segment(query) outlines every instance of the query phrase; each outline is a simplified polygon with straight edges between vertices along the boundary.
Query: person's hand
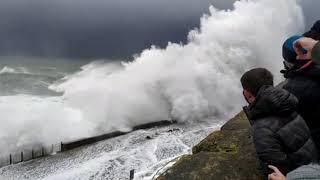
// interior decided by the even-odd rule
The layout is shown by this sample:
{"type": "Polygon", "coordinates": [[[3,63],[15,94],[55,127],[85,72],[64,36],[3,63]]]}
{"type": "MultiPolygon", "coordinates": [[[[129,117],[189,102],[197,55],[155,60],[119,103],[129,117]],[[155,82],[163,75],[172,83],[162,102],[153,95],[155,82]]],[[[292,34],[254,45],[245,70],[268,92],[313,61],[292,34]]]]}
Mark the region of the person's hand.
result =
{"type": "Polygon", "coordinates": [[[286,179],[284,175],[281,173],[277,167],[270,165],[268,167],[273,170],[273,173],[269,174],[268,176],[268,180],[284,180],[286,179]]]}
{"type": "Polygon", "coordinates": [[[303,38],[298,39],[294,44],[294,49],[297,55],[297,59],[304,60],[309,60],[311,59],[311,55],[312,49],[313,49],[315,45],[318,41],[315,40],[310,38],[303,37],[303,38]],[[303,48],[308,51],[307,52],[306,54],[302,51],[302,47],[303,48]]]}

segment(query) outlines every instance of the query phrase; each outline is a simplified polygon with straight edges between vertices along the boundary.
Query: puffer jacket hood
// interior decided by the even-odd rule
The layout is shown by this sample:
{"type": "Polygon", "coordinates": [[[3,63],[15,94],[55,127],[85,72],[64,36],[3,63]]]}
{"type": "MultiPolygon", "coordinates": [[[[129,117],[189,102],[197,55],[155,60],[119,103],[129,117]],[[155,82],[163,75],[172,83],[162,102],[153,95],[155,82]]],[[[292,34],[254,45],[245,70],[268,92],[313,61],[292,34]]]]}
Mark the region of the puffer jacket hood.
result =
{"type": "Polygon", "coordinates": [[[292,113],[297,111],[298,105],[298,99],[287,91],[286,90],[270,86],[262,86],[259,91],[257,95],[256,99],[253,103],[246,107],[244,107],[245,112],[252,123],[257,119],[266,117],[271,115],[286,116],[291,114],[292,113]]]}

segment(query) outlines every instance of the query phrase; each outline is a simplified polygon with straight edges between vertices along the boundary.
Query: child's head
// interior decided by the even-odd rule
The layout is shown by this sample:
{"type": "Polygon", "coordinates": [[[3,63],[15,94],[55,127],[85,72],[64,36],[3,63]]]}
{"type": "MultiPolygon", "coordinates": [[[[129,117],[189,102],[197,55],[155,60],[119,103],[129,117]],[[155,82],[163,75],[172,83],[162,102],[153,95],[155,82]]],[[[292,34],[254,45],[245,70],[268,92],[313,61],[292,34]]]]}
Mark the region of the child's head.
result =
{"type": "Polygon", "coordinates": [[[266,69],[262,68],[254,68],[244,73],[240,80],[243,88],[243,94],[248,103],[252,103],[254,101],[257,94],[261,87],[265,85],[273,86],[273,74],[266,69]]]}
{"type": "MultiPolygon", "coordinates": [[[[303,63],[307,62],[305,61],[297,60],[297,55],[294,49],[294,43],[299,39],[303,37],[304,36],[296,35],[294,36],[292,36],[285,40],[282,47],[282,54],[285,61],[285,62],[293,65],[301,62],[303,63]]],[[[304,49],[301,49],[306,53],[308,52],[304,49]]]]}

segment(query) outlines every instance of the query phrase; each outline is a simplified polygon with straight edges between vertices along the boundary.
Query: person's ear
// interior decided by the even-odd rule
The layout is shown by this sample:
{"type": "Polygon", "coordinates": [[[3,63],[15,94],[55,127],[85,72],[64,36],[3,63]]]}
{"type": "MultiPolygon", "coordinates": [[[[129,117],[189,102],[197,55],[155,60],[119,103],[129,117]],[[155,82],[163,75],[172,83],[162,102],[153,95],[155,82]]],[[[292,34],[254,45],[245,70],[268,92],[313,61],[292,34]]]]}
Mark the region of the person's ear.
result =
{"type": "Polygon", "coordinates": [[[244,97],[249,104],[254,102],[255,98],[251,92],[247,90],[243,90],[243,93],[244,97]]]}

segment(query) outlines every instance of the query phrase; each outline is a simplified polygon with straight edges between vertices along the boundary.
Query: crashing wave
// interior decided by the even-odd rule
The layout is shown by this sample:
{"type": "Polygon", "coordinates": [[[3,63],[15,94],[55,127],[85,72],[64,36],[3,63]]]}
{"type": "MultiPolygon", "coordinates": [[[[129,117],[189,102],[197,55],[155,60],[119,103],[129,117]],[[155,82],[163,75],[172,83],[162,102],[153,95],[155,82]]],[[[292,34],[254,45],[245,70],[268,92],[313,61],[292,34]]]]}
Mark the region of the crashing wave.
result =
{"type": "Polygon", "coordinates": [[[203,17],[199,29],[191,31],[188,44],[179,44],[169,43],[165,49],[160,49],[155,47],[145,50],[130,63],[119,65],[112,63],[94,63],[84,66],[81,71],[67,77],[51,86],[51,89],[63,93],[62,97],[49,98],[10,96],[12,97],[0,97],[0,113],[2,117],[0,129],[0,150],[9,149],[8,145],[20,145],[36,143],[53,143],[67,138],[71,136],[80,138],[94,134],[129,128],[141,124],[171,118],[183,122],[196,122],[212,116],[214,120],[223,119],[228,119],[232,114],[239,110],[243,102],[240,88],[239,77],[247,69],[254,67],[266,67],[275,72],[279,72],[281,67],[281,46],[283,39],[303,29],[303,17],[301,9],[295,0],[244,0],[235,2],[233,11],[221,11],[213,7],[210,8],[210,14],[203,17]]]}

